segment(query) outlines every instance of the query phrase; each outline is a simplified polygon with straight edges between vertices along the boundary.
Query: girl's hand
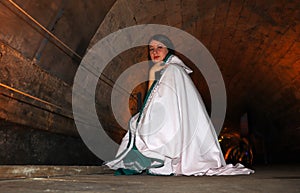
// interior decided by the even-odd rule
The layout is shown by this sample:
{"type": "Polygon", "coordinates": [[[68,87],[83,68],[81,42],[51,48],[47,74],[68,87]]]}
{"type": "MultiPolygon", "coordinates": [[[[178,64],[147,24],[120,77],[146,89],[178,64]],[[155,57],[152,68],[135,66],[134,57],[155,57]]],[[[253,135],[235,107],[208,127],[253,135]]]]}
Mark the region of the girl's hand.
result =
{"type": "Polygon", "coordinates": [[[163,64],[165,63],[162,61],[160,62],[158,62],[154,64],[151,68],[149,72],[149,80],[148,89],[150,89],[151,85],[152,85],[154,80],[155,80],[155,73],[161,70],[167,66],[163,64]]]}
{"type": "Polygon", "coordinates": [[[151,68],[149,73],[154,73],[155,75],[155,72],[162,70],[164,68],[165,68],[164,62],[162,61],[160,62],[158,62],[154,64],[151,68]]]}

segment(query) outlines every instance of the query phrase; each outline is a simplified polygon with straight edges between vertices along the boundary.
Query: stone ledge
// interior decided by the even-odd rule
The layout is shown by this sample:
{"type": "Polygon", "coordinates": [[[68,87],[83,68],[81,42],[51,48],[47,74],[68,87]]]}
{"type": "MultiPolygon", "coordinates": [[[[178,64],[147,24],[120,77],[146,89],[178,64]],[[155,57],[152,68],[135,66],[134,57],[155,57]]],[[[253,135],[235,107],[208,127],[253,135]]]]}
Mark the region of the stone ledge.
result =
{"type": "Polygon", "coordinates": [[[64,176],[75,175],[79,175],[100,174],[110,174],[114,172],[107,167],[105,166],[56,166],[42,165],[44,166],[38,165],[2,165],[4,166],[0,166],[0,179],[7,179],[22,178],[43,177],[64,176]]]}

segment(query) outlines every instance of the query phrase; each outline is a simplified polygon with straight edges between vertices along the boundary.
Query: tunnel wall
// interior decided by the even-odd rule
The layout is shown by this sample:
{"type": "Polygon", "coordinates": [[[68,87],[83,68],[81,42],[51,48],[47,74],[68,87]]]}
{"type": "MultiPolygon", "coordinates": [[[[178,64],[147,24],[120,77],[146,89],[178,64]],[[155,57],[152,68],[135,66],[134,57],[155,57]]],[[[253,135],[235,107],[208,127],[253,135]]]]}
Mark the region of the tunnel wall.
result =
{"type": "Polygon", "coordinates": [[[78,66],[90,40],[105,15],[114,1],[68,1],[64,0],[46,1],[21,1],[17,0],[12,2],[6,1],[0,1],[0,64],[0,145],[0,164],[98,164],[102,161],[94,155],[85,145],[79,136],[74,123],[71,104],[73,79],[78,66]]]}

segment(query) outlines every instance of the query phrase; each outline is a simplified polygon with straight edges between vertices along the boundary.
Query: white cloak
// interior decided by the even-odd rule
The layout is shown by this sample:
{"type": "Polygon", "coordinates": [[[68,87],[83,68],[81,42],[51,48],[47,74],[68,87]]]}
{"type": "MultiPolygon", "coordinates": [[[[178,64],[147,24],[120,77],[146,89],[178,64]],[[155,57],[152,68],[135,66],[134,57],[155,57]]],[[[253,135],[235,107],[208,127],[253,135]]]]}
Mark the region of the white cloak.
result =
{"type": "Polygon", "coordinates": [[[224,175],[249,174],[255,172],[239,164],[234,166],[230,164],[226,165],[218,140],[215,130],[207,113],[204,104],[200,95],[188,74],[192,72],[177,56],[171,55],[166,62],[166,67],[160,78],[152,87],[148,92],[142,111],[131,118],[129,122],[129,131],[124,137],[120,146],[115,160],[105,163],[109,167],[116,170],[121,168],[124,169],[136,171],[136,173],[140,173],[146,169],[149,174],[160,175],[224,175]]]}

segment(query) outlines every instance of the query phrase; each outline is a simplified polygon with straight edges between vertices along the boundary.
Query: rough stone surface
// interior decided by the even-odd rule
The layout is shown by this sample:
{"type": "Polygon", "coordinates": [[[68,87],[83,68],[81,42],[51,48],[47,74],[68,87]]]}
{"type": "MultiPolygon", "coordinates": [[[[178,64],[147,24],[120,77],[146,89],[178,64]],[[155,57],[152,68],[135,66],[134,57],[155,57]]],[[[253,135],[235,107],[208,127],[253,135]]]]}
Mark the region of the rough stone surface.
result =
{"type": "Polygon", "coordinates": [[[44,178],[39,177],[20,179],[6,179],[0,181],[1,191],[8,193],[22,192],[27,193],[55,192],[56,193],[97,193],[130,192],[128,193],[138,192],[151,193],[155,192],[160,193],[175,193],[190,192],[188,193],[208,192],[223,193],[221,192],[241,193],[266,193],[264,192],[280,193],[284,192],[289,193],[296,193],[300,191],[300,179],[299,166],[295,165],[282,165],[280,166],[261,166],[256,168],[256,173],[249,176],[214,176],[210,177],[206,176],[201,177],[171,176],[147,176],[143,175],[131,176],[113,176],[113,174],[76,175],[44,178]]]}
{"type": "Polygon", "coordinates": [[[102,161],[97,157],[88,149],[80,138],[34,129],[13,123],[6,122],[6,123],[1,122],[0,127],[0,165],[74,165],[101,165],[102,161]]]}

